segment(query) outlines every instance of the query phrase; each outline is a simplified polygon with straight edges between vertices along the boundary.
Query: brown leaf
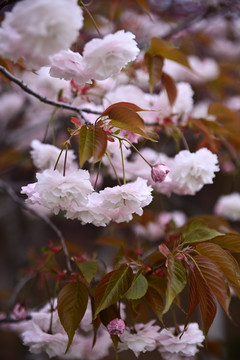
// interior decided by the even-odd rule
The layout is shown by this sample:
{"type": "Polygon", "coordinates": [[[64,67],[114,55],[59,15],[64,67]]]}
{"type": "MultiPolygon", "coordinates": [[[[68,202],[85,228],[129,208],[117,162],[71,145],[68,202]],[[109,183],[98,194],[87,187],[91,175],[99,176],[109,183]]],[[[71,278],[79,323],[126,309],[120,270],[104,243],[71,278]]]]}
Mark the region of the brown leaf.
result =
{"type": "Polygon", "coordinates": [[[191,316],[194,312],[196,308],[199,303],[199,297],[197,285],[194,272],[191,272],[190,275],[189,295],[188,300],[188,305],[187,322],[188,322],[191,316]]]}
{"type": "Polygon", "coordinates": [[[207,243],[201,243],[196,246],[196,249],[200,254],[205,256],[209,258],[215,262],[220,268],[226,277],[230,279],[231,281],[237,285],[240,285],[240,271],[239,266],[237,262],[233,256],[228,252],[224,250],[218,245],[210,242],[205,242],[207,243]]]}
{"type": "Polygon", "coordinates": [[[240,234],[228,233],[223,236],[225,237],[216,237],[211,241],[214,243],[222,247],[223,248],[237,253],[240,252],[240,234]]]}
{"type": "Polygon", "coordinates": [[[230,301],[230,294],[228,285],[224,276],[219,266],[210,259],[204,256],[197,255],[193,257],[197,264],[203,278],[207,285],[219,302],[228,316],[230,315],[228,310],[230,301]]]}
{"type": "Polygon", "coordinates": [[[94,128],[93,143],[93,161],[94,163],[98,162],[102,158],[105,153],[107,146],[107,135],[105,131],[97,124],[96,124],[94,128]]]}
{"type": "Polygon", "coordinates": [[[196,267],[195,266],[194,272],[196,279],[197,289],[199,298],[201,315],[203,326],[203,331],[205,336],[206,336],[211,325],[215,317],[217,309],[217,306],[215,298],[212,292],[208,286],[206,282],[200,274],[196,267]]]}
{"type": "Polygon", "coordinates": [[[148,70],[149,76],[149,88],[151,93],[152,93],[156,84],[161,80],[162,72],[163,65],[164,61],[163,57],[159,55],[150,55],[148,51],[146,54],[145,52],[144,60],[148,70]]]}
{"type": "Polygon", "coordinates": [[[135,111],[143,111],[145,110],[132,103],[126,102],[119,102],[114,104],[113,104],[108,107],[101,115],[100,117],[109,115],[109,113],[112,109],[120,107],[125,107],[123,108],[131,109],[135,111]]]}
{"type": "Polygon", "coordinates": [[[177,87],[175,82],[173,78],[169,75],[163,71],[161,79],[162,80],[162,84],[165,89],[166,90],[170,105],[172,106],[174,103],[176,99],[177,95],[177,87]]]}
{"type": "Polygon", "coordinates": [[[152,37],[149,52],[152,55],[159,55],[163,57],[174,61],[190,69],[191,71],[191,67],[188,61],[188,59],[186,55],[178,49],[170,45],[166,42],[159,38],[155,37],[152,37]]]}

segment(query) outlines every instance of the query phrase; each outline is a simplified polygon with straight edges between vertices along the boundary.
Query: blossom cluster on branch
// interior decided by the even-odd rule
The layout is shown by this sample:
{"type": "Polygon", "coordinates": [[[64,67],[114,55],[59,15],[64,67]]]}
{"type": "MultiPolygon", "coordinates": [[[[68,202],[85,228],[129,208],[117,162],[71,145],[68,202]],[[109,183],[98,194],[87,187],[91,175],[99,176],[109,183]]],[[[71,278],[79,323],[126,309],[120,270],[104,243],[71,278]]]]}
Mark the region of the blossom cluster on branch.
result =
{"type": "MultiPolygon", "coordinates": [[[[238,174],[240,161],[240,108],[238,55],[240,21],[223,2],[198,2],[187,0],[194,14],[188,14],[188,7],[172,3],[167,11],[159,1],[103,1],[86,3],[80,0],[21,0],[4,12],[0,30],[0,139],[3,155],[0,160],[1,181],[0,190],[24,210],[22,216],[27,223],[35,221],[37,216],[51,228],[60,244],[48,234],[41,235],[42,248],[34,261],[26,250],[27,276],[16,288],[9,302],[9,309],[2,309],[0,320],[1,329],[15,331],[33,354],[43,353],[61,359],[102,359],[114,353],[121,359],[125,351],[131,351],[137,356],[154,351],[165,360],[193,358],[202,346],[217,313],[217,302],[229,317],[230,296],[240,297],[240,267],[238,254],[240,250],[240,187],[238,174]],[[192,318],[198,308],[202,329],[192,318]],[[178,321],[179,311],[186,317],[184,323],[178,321]],[[223,45],[228,49],[227,54],[221,51],[223,45]],[[172,320],[164,314],[172,312],[172,320]],[[29,289],[36,285],[36,294],[29,289]],[[38,294],[42,303],[36,303],[38,294]]],[[[20,232],[24,238],[24,225],[20,232]]]]}

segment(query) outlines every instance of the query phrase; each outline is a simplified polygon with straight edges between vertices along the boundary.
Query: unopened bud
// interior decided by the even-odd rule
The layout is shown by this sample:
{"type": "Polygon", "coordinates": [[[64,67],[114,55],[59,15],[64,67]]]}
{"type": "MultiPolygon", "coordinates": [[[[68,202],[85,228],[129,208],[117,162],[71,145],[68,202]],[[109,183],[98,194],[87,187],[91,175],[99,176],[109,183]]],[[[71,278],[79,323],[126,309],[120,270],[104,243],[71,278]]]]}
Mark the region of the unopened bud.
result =
{"type": "Polygon", "coordinates": [[[109,322],[108,326],[107,324],[107,329],[109,333],[109,334],[113,335],[117,335],[118,336],[124,333],[125,329],[125,323],[122,319],[116,318],[109,322]]]}
{"type": "Polygon", "coordinates": [[[27,317],[27,313],[26,308],[25,306],[19,303],[17,303],[14,307],[13,312],[12,310],[12,315],[13,315],[15,319],[19,320],[21,319],[25,319],[27,317]]]}
{"type": "Polygon", "coordinates": [[[151,174],[153,181],[156,182],[160,183],[164,181],[167,175],[170,171],[170,170],[167,165],[161,164],[157,164],[152,167],[151,174]]]}

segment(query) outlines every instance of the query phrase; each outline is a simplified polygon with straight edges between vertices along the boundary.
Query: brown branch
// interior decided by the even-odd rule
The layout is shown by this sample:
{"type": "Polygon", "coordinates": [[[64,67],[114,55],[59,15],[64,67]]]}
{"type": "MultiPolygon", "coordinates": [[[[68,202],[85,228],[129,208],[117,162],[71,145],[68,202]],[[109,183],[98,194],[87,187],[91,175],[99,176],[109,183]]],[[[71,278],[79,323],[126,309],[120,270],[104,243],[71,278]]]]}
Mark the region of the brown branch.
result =
{"type": "Polygon", "coordinates": [[[15,202],[22,208],[26,210],[34,215],[38,217],[46,223],[55,233],[58,237],[60,241],[66,260],[67,268],[69,272],[72,272],[72,268],[70,260],[70,256],[68,250],[66,246],[65,240],[61,232],[53,222],[46,216],[38,213],[27,205],[23,200],[18,197],[12,187],[4,181],[0,179],[0,190],[5,191],[12,199],[15,202]]]}
{"type": "Polygon", "coordinates": [[[6,6],[12,4],[16,2],[16,0],[4,0],[0,5],[0,9],[1,9],[6,6]]]}
{"type": "Polygon", "coordinates": [[[7,78],[11,81],[18,85],[21,88],[27,93],[33,96],[42,102],[49,105],[69,110],[76,112],[82,117],[86,124],[88,122],[84,117],[82,113],[84,112],[99,115],[101,115],[101,112],[96,111],[88,109],[82,108],[77,107],[70,104],[59,101],[56,101],[48,98],[42,95],[35,91],[31,88],[25,83],[21,80],[16,77],[7,70],[7,69],[0,65],[0,73],[1,73],[7,78]]]}
{"type": "Polygon", "coordinates": [[[183,23],[178,24],[175,28],[172,29],[161,38],[168,40],[166,39],[168,39],[182,31],[187,29],[194,25],[198,22],[209,17],[209,16],[220,15],[224,16],[229,10],[228,4],[223,1],[221,2],[220,2],[216,5],[210,5],[208,6],[200,13],[195,14],[186,19],[183,23]]]}

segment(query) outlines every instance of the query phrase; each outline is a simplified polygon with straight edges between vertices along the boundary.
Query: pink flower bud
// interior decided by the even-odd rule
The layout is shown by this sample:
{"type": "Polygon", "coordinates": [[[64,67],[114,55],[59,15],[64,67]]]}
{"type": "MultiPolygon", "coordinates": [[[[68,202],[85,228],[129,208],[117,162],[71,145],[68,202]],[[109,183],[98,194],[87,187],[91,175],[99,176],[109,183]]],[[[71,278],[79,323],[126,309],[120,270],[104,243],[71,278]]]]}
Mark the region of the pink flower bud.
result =
{"type": "Polygon", "coordinates": [[[14,307],[13,311],[12,312],[12,316],[13,314],[14,318],[19,320],[21,319],[25,319],[27,317],[27,313],[26,308],[25,306],[19,303],[17,303],[14,307]]]}
{"type": "Polygon", "coordinates": [[[118,336],[123,334],[125,330],[125,323],[122,319],[116,318],[109,322],[108,326],[107,324],[107,329],[109,333],[109,334],[114,335],[118,335],[118,336]]]}
{"type": "Polygon", "coordinates": [[[170,170],[167,165],[161,164],[157,164],[152,167],[151,174],[152,178],[154,182],[158,182],[160,183],[164,181],[167,175],[170,171],[170,170]]]}

